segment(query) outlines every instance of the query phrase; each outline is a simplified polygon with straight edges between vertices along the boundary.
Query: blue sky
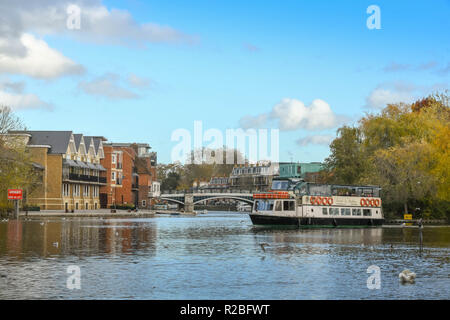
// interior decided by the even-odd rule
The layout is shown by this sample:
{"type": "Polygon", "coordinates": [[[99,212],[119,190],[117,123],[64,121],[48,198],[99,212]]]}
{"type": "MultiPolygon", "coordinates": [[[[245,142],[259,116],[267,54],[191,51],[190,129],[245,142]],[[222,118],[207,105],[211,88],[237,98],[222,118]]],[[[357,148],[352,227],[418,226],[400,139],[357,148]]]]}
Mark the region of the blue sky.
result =
{"type": "MultiPolygon", "coordinates": [[[[9,55],[18,61],[23,57],[2,51],[0,34],[0,103],[10,103],[31,130],[71,130],[89,135],[102,135],[115,142],[148,142],[158,154],[160,162],[170,162],[171,149],[177,144],[170,140],[173,131],[182,127],[192,131],[195,120],[201,120],[205,129],[216,128],[223,131],[242,126],[244,118],[257,127],[280,127],[280,160],[324,161],[329,153],[328,143],[342,123],[352,124],[366,112],[377,112],[385,103],[403,101],[408,102],[437,90],[447,89],[449,83],[450,1],[187,1],[71,1],[81,8],[81,30],[65,30],[60,19],[51,24],[43,13],[42,20],[28,21],[27,12],[43,12],[42,8],[9,5],[2,8],[18,14],[24,20],[15,37],[27,32],[36,40],[41,40],[72,63],[69,67],[55,58],[54,73],[47,75],[1,64],[1,57],[9,55]],[[381,9],[381,29],[369,30],[366,25],[368,6],[375,4],[381,9]],[[317,110],[317,99],[326,103],[324,125],[309,123],[317,110]],[[296,115],[300,117],[293,126],[282,125],[296,115]],[[105,17],[100,25],[93,11],[102,13],[105,17]],[[22,84],[22,90],[11,90],[14,84],[22,84]],[[162,29],[160,39],[152,32],[162,29]],[[137,80],[133,84],[127,80],[130,76],[137,80]],[[128,38],[127,30],[135,36],[128,38]],[[300,109],[308,113],[298,115],[300,109]]],[[[64,2],[45,0],[46,8],[53,5],[63,14],[64,2]]],[[[38,64],[47,54],[42,54],[31,62],[38,64]]]]}

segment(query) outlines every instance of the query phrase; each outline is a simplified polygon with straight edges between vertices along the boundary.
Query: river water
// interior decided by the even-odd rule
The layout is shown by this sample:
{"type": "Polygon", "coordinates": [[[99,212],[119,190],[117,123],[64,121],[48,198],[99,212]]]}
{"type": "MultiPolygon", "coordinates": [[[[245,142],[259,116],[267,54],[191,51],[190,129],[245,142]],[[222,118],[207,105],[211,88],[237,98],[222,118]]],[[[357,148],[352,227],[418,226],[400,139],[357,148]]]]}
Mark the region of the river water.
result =
{"type": "Polygon", "coordinates": [[[450,299],[450,293],[450,227],[425,227],[423,231],[423,251],[419,246],[419,230],[415,228],[333,229],[289,230],[254,228],[247,214],[228,212],[211,212],[196,216],[159,216],[152,218],[32,218],[18,220],[0,221],[0,299],[450,299]],[[373,265],[380,267],[380,288],[371,290],[367,288],[368,267],[373,265]],[[69,266],[78,266],[80,271],[80,289],[68,289],[67,284],[69,266]],[[406,268],[417,274],[416,283],[404,285],[399,283],[398,274],[406,268]]]}

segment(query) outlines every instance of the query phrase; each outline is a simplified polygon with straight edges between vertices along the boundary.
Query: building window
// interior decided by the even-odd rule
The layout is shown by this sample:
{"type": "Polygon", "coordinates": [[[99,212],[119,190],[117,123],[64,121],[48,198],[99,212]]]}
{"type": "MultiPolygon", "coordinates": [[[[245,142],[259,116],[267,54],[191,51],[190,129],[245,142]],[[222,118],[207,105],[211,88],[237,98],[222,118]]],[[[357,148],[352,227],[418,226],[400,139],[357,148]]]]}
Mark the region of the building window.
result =
{"type": "Polygon", "coordinates": [[[85,209],[88,210],[89,208],[89,207],[88,203],[85,203],[85,209]]]}
{"type": "Polygon", "coordinates": [[[75,207],[76,210],[78,210],[79,206],[78,202],[76,202],[75,207]]]}
{"type": "Polygon", "coordinates": [[[112,181],[116,181],[116,172],[112,172],[111,179],[112,181]]]}
{"type": "Polygon", "coordinates": [[[80,185],[73,185],[73,196],[79,196],[80,194],[80,185]]]}
{"type": "Polygon", "coordinates": [[[64,184],[62,185],[63,189],[63,196],[67,196],[66,197],[70,195],[70,188],[69,184],[64,184]]]}
{"type": "Polygon", "coordinates": [[[93,193],[93,197],[98,197],[99,189],[99,187],[97,186],[93,186],[92,193],[93,193]]]}
{"type": "Polygon", "coordinates": [[[83,192],[83,196],[87,197],[88,195],[89,197],[89,187],[90,186],[86,185],[85,184],[83,192]]]}
{"type": "Polygon", "coordinates": [[[146,207],[146,200],[142,200],[142,206],[145,207],[146,207]]]}

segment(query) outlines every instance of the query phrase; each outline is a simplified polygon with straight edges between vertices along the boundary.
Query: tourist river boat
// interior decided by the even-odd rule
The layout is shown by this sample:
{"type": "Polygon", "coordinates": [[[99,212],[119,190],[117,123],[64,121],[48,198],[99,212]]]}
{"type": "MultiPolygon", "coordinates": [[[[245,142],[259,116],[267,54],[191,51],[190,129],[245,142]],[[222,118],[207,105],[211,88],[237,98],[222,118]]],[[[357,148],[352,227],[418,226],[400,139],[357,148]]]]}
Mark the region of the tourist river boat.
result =
{"type": "Polygon", "coordinates": [[[300,179],[283,179],[279,178],[272,181],[272,191],[252,194],[255,200],[250,217],[253,225],[267,225],[306,227],[373,227],[382,225],[384,220],[382,211],[380,193],[381,188],[376,186],[361,186],[321,184],[306,182],[300,179]]]}

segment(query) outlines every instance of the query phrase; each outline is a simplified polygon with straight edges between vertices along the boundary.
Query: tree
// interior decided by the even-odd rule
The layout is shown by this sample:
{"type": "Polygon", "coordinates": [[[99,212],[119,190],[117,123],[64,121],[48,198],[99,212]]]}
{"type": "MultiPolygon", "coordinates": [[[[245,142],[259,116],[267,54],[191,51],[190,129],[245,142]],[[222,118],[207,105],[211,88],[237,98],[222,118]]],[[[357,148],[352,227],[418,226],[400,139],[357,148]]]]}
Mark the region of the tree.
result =
{"type": "Polygon", "coordinates": [[[372,174],[371,178],[373,183],[380,185],[383,189],[384,200],[389,202],[402,203],[404,208],[404,213],[409,213],[407,204],[417,199],[429,198],[436,194],[437,184],[436,177],[431,174],[431,170],[435,165],[432,150],[429,144],[423,141],[421,142],[412,141],[402,146],[397,146],[386,150],[382,150],[374,156],[374,164],[376,169],[372,174]]]}
{"type": "Polygon", "coordinates": [[[19,118],[14,115],[9,107],[1,106],[0,109],[0,211],[12,210],[12,202],[7,200],[7,189],[12,188],[20,188],[25,190],[26,194],[32,192],[33,189],[37,187],[41,179],[40,172],[33,167],[30,155],[22,138],[9,135],[7,133],[12,130],[23,130],[25,129],[19,118]]]}
{"type": "Polygon", "coordinates": [[[338,137],[330,144],[331,154],[326,160],[326,171],[320,177],[327,182],[347,184],[377,184],[383,186],[383,206],[391,208],[397,208],[397,203],[401,205],[398,212],[407,212],[412,205],[419,205],[433,216],[440,217],[442,212],[450,218],[450,110],[447,92],[434,94],[410,104],[401,103],[388,105],[377,114],[367,114],[359,120],[358,126],[352,127],[344,126],[338,129],[338,137]]]}
{"type": "Polygon", "coordinates": [[[367,166],[362,147],[362,138],[360,129],[346,126],[338,129],[338,136],[330,145],[331,154],[325,161],[325,166],[329,172],[333,172],[329,176],[330,182],[348,184],[353,184],[360,180],[364,174],[367,166]]]}

